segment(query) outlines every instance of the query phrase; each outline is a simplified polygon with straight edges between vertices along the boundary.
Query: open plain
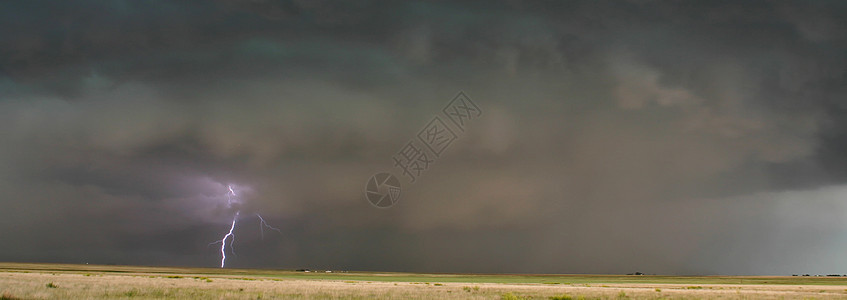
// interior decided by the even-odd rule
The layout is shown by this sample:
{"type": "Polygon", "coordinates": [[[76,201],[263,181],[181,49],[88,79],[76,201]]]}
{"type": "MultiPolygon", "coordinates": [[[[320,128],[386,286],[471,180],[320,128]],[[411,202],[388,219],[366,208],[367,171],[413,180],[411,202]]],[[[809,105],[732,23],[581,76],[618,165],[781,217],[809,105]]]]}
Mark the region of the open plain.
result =
{"type": "Polygon", "coordinates": [[[418,299],[758,299],[847,299],[847,277],[789,276],[753,277],[743,276],[559,275],[495,274],[436,274],[321,271],[303,272],[278,270],[192,268],[51,264],[0,263],[0,299],[124,299],[128,298],[187,299],[418,299]]]}

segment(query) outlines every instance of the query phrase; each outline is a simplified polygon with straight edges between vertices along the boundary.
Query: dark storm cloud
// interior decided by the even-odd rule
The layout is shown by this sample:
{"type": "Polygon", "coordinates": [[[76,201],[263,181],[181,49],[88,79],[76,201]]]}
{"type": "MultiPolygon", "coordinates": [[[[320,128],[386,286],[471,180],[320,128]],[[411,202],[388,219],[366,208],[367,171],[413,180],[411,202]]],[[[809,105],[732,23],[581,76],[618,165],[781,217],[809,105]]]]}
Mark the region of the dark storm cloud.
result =
{"type": "Polygon", "coordinates": [[[255,221],[244,219],[238,233],[240,254],[231,266],[475,272],[750,273],[837,272],[847,266],[837,251],[845,246],[844,208],[840,200],[845,179],[845,71],[847,67],[847,6],[838,2],[723,2],[587,1],[583,2],[217,1],[124,1],[67,3],[32,1],[4,4],[0,12],[0,185],[3,192],[0,239],[16,242],[0,251],[0,259],[111,263],[215,265],[217,253],[205,243],[219,239],[234,209],[225,206],[225,184],[236,184],[244,194],[243,213],[260,211],[284,231],[278,237],[258,239],[255,221]],[[458,90],[464,90],[486,111],[415,185],[404,184],[402,202],[388,210],[373,209],[361,196],[364,181],[375,172],[392,170],[391,158],[458,90]],[[828,264],[808,264],[813,257],[828,264]]]}

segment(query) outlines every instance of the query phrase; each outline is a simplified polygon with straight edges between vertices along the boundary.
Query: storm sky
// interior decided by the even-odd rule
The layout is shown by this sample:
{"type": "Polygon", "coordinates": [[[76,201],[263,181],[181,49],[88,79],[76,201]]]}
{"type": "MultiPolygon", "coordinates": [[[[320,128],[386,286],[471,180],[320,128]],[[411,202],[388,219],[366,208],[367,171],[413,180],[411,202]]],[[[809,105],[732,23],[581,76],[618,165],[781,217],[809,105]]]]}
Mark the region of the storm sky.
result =
{"type": "Polygon", "coordinates": [[[729,274],[847,274],[847,23],[847,3],[840,1],[448,1],[233,1],[9,1],[0,3],[0,250],[0,261],[202,266],[217,267],[220,252],[208,243],[222,238],[236,209],[247,215],[258,212],[282,231],[259,237],[259,224],[251,217],[241,218],[230,267],[445,272],[729,274]],[[461,90],[484,111],[413,185],[403,177],[391,158],[461,90]],[[402,199],[390,209],[375,209],[364,197],[365,182],[376,172],[393,172],[402,180],[402,199]],[[236,186],[243,202],[237,207],[226,206],[226,185],[236,186]]]}

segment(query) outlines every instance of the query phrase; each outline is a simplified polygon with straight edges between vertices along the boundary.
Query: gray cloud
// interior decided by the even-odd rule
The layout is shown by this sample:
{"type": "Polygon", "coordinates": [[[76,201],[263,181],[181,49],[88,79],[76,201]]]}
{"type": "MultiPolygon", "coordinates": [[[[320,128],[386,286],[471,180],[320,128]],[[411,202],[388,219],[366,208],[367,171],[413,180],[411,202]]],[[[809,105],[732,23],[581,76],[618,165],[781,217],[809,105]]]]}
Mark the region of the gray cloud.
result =
{"type": "Polygon", "coordinates": [[[2,260],[215,266],[218,253],[206,246],[225,230],[233,209],[225,205],[225,184],[236,184],[244,193],[243,212],[259,212],[283,230],[281,235],[259,240],[256,222],[245,217],[238,233],[240,254],[231,266],[457,272],[611,272],[769,274],[840,272],[847,264],[836,255],[843,244],[843,210],[837,199],[847,179],[844,136],[845,56],[845,6],[836,2],[602,2],[337,2],[333,1],[83,2],[76,5],[37,1],[2,5],[0,17],[0,139],[0,187],[4,192],[0,214],[0,239],[16,242],[0,251],[2,260]],[[413,186],[404,182],[402,202],[388,210],[373,209],[362,197],[362,187],[373,172],[393,170],[391,157],[461,89],[486,111],[413,186]],[[811,248],[815,256],[832,259],[826,264],[809,263],[811,248]]]}

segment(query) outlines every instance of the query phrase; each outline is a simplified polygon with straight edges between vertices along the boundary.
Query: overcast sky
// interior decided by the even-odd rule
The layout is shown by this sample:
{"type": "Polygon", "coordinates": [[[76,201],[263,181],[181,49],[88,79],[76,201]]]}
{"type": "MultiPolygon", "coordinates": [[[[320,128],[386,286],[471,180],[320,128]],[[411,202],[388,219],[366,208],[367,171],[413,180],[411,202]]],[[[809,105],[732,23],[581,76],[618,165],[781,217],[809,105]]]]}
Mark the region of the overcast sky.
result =
{"type": "Polygon", "coordinates": [[[450,272],[757,274],[847,273],[847,31],[847,3],[838,1],[457,1],[242,1],[8,1],[0,3],[0,192],[0,261],[219,266],[219,246],[208,246],[226,232],[236,211],[240,211],[231,267],[450,272]],[[461,90],[483,111],[413,184],[394,165],[393,158],[461,90]],[[365,182],[376,172],[393,172],[402,182],[402,200],[388,209],[374,208],[364,197],[365,182]],[[256,212],[282,231],[260,235],[256,212]],[[227,205],[227,185],[235,186],[241,203],[227,205]]]}

